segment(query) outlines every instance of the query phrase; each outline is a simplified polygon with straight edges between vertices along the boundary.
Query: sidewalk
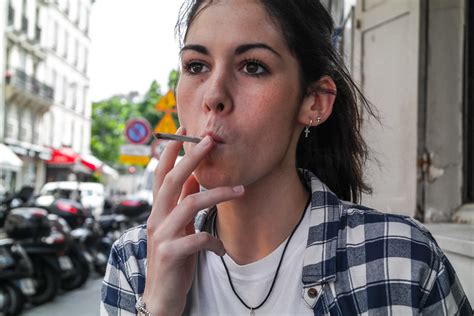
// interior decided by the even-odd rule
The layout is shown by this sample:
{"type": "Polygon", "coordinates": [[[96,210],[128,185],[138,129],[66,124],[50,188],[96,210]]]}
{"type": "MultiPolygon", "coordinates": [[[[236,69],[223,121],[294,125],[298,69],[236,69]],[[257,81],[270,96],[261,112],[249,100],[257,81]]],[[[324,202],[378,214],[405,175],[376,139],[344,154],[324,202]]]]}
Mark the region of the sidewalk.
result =
{"type": "Polygon", "coordinates": [[[94,278],[90,278],[84,286],[76,290],[63,293],[56,297],[55,300],[49,303],[41,305],[37,307],[30,307],[25,309],[22,315],[31,316],[46,316],[57,315],[80,316],[94,316],[99,315],[100,292],[102,281],[102,277],[94,276],[94,278]]]}

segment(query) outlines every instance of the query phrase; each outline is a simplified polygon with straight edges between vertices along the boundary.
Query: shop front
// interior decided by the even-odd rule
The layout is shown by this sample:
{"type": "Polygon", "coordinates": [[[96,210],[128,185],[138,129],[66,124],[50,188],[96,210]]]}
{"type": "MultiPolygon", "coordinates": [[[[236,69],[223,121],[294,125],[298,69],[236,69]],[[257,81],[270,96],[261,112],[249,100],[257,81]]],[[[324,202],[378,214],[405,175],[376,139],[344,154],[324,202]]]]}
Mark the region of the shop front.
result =
{"type": "Polygon", "coordinates": [[[0,197],[9,192],[11,193],[15,191],[19,174],[23,165],[23,161],[6,145],[0,142],[0,197]]]}
{"type": "Polygon", "coordinates": [[[94,173],[100,173],[105,164],[94,156],[87,154],[80,154],[68,147],[61,147],[63,148],[56,149],[52,151],[51,159],[47,163],[46,182],[59,181],[80,181],[82,182],[93,181],[94,173]]]}

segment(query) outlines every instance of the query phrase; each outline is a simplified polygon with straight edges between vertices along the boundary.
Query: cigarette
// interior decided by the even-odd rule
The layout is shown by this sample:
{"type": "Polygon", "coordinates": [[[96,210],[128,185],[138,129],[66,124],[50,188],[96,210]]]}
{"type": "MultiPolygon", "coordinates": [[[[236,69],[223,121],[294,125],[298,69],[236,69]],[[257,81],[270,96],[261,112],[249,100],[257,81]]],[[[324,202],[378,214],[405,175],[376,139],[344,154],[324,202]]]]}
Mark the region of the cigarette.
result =
{"type": "Polygon", "coordinates": [[[156,133],[154,134],[153,134],[155,138],[159,139],[170,140],[185,142],[199,143],[202,139],[201,138],[185,136],[181,135],[171,134],[160,133],[156,133]]]}

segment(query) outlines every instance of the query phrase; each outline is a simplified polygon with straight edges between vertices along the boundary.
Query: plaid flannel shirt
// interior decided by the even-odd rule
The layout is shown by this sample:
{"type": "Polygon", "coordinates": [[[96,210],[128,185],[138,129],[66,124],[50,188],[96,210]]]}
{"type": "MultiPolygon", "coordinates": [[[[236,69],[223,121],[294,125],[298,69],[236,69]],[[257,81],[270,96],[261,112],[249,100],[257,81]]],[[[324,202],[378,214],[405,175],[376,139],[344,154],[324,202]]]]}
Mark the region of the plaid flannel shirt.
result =
{"type": "MultiPolygon", "coordinates": [[[[302,297],[313,310],[316,315],[472,315],[472,310],[453,268],[429,232],[417,221],[408,217],[377,212],[368,208],[341,201],[309,171],[302,171],[304,178],[311,186],[312,196],[310,222],[307,245],[305,252],[302,282],[302,297]]],[[[124,315],[136,314],[135,305],[136,300],[144,291],[146,271],[146,226],[140,226],[125,232],[113,246],[102,288],[101,314],[124,315]]]]}

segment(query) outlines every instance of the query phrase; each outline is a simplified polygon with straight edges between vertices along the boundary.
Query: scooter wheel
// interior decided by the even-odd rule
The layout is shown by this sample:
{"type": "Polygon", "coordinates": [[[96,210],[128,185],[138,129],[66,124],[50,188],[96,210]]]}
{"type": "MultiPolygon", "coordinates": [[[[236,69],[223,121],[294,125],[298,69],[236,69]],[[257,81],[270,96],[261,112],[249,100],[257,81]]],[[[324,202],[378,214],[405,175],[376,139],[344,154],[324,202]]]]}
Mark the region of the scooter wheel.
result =
{"type": "Polygon", "coordinates": [[[36,294],[30,297],[31,304],[38,305],[50,301],[54,299],[58,293],[60,286],[61,281],[59,276],[55,269],[48,265],[42,262],[37,262],[34,268],[34,273],[33,278],[36,285],[36,294]]]}
{"type": "Polygon", "coordinates": [[[71,261],[75,272],[72,276],[62,279],[61,284],[62,289],[67,291],[75,289],[81,287],[87,280],[89,276],[89,268],[86,259],[82,261],[75,256],[70,256],[71,261]]]}
{"type": "Polygon", "coordinates": [[[5,316],[14,315],[18,315],[22,311],[24,304],[24,298],[21,292],[18,288],[11,284],[0,284],[0,315],[7,315],[5,316]]]}

